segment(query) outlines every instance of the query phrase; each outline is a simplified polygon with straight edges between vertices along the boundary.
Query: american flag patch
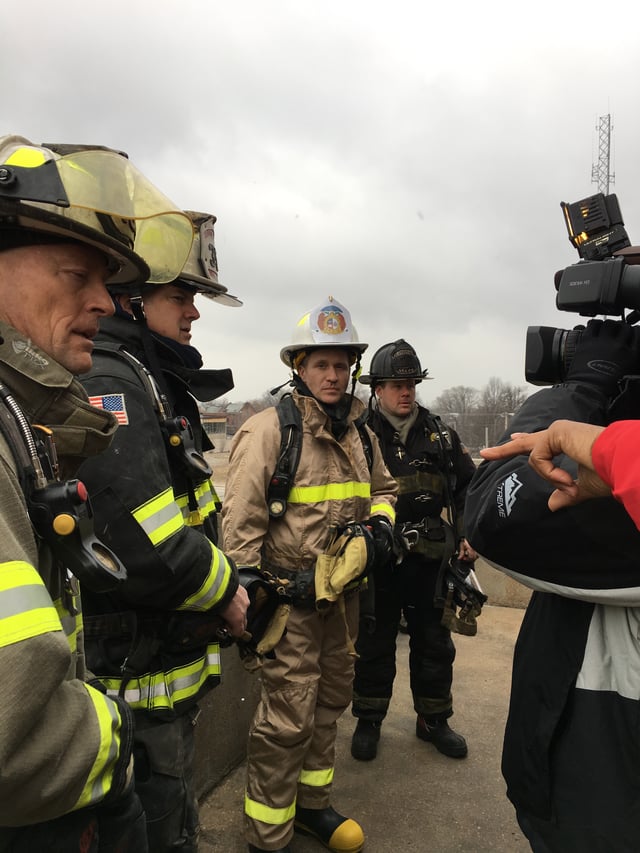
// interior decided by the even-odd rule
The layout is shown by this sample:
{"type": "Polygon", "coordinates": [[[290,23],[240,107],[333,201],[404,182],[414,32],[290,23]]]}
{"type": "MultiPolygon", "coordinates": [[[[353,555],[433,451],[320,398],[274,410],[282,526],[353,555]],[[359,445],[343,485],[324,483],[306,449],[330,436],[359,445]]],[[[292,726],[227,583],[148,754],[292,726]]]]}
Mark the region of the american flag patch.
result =
{"type": "Polygon", "coordinates": [[[104,410],[113,414],[117,419],[119,424],[126,425],[130,423],[127,414],[124,396],[123,394],[105,394],[107,395],[89,396],[89,403],[93,406],[104,410]]]}

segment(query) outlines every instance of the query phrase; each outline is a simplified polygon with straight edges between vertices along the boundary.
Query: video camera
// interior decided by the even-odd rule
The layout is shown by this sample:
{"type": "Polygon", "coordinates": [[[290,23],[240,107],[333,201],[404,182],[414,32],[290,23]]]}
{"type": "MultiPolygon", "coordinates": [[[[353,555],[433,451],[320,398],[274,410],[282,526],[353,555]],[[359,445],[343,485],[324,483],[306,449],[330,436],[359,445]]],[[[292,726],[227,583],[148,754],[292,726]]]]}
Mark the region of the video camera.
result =
{"type": "MultiPolygon", "coordinates": [[[[554,281],[557,292],[556,305],[559,310],[574,312],[582,316],[615,315],[622,317],[621,322],[634,323],[640,318],[640,267],[632,264],[640,262],[640,248],[625,252],[631,245],[624,224],[616,195],[599,193],[571,204],[561,203],[570,240],[580,255],[580,261],[556,273],[554,281]],[[625,309],[634,309],[628,316],[624,318],[625,309]]],[[[529,326],[527,330],[525,357],[525,379],[533,385],[552,385],[563,381],[583,331],[583,326],[568,330],[543,326],[529,326]]]]}

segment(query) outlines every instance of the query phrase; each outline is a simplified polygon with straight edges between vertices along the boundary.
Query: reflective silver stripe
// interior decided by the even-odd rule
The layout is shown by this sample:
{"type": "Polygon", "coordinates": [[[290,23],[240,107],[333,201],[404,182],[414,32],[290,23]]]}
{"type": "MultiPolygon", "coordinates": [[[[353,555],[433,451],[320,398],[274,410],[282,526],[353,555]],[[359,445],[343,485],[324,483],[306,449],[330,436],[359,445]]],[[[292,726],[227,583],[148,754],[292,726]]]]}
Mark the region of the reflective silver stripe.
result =
{"type": "MultiPolygon", "coordinates": [[[[219,645],[211,644],[206,655],[186,666],[174,669],[169,672],[148,674],[126,680],[124,699],[133,709],[148,709],[171,708],[176,704],[192,697],[197,693],[208,677],[220,675],[220,660],[219,645]]],[[[118,695],[122,679],[100,678],[101,682],[106,686],[108,695],[118,695]]]]}
{"type": "Polygon", "coordinates": [[[169,538],[184,527],[184,522],[181,511],[176,502],[173,495],[173,490],[169,488],[133,511],[132,515],[145,532],[153,544],[157,545],[169,538]]]}
{"type": "Polygon", "coordinates": [[[48,633],[62,630],[58,614],[40,575],[32,565],[23,561],[4,561],[0,566],[0,647],[5,647],[18,642],[48,633]]]}
{"type": "MultiPolygon", "coordinates": [[[[216,510],[213,494],[208,481],[199,486],[195,492],[196,504],[202,520],[212,513],[216,510]]],[[[182,513],[185,523],[189,523],[192,510],[189,507],[189,499],[187,494],[182,494],[176,497],[176,502],[182,513]]]]}
{"type": "Polygon", "coordinates": [[[6,618],[23,613],[28,610],[35,610],[52,606],[52,601],[46,589],[43,585],[25,585],[12,589],[0,591],[0,620],[6,618]]]}
{"type": "Polygon", "coordinates": [[[211,543],[212,559],[209,574],[200,588],[194,595],[188,597],[178,609],[183,610],[209,610],[221,597],[223,592],[226,588],[231,576],[231,567],[223,552],[211,543]]]}

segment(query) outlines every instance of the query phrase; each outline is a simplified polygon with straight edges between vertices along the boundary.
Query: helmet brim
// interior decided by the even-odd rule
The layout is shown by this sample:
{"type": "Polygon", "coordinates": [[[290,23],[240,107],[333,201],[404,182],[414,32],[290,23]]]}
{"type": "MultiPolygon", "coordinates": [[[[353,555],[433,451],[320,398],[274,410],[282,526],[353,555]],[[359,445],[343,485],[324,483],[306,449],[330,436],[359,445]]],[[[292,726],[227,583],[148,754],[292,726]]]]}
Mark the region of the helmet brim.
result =
{"type": "Polygon", "coordinates": [[[363,374],[358,379],[359,383],[370,386],[379,384],[388,381],[401,381],[411,379],[413,379],[417,385],[422,381],[432,379],[433,377],[421,375],[419,376],[389,377],[385,377],[363,374]]]}
{"type": "Polygon", "coordinates": [[[293,363],[297,355],[301,352],[310,352],[315,350],[327,348],[344,350],[362,354],[368,347],[368,343],[360,343],[351,342],[347,343],[312,343],[305,345],[301,345],[284,347],[280,352],[280,359],[284,364],[293,369],[293,363]]]}
{"type": "Polygon", "coordinates": [[[113,271],[107,281],[107,285],[117,285],[122,286],[138,284],[149,278],[151,270],[142,257],[125,247],[121,241],[104,234],[97,235],[94,229],[68,218],[60,217],[48,210],[12,203],[9,212],[0,201],[0,230],[5,226],[12,229],[20,228],[36,233],[41,233],[45,236],[55,236],[71,242],[76,241],[96,248],[112,261],[111,267],[113,271]]]}
{"type": "Polygon", "coordinates": [[[204,277],[183,274],[176,279],[175,283],[186,287],[220,304],[226,305],[230,307],[240,307],[244,304],[240,299],[229,293],[226,287],[219,283],[215,283],[204,277]]]}

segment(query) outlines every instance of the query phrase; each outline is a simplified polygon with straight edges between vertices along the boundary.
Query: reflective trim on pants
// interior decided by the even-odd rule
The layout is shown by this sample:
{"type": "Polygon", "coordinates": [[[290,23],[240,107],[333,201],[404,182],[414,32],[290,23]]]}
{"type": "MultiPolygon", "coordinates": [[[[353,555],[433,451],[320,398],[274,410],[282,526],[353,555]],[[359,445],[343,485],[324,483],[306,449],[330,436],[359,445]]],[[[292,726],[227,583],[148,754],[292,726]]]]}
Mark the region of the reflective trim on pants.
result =
{"type": "Polygon", "coordinates": [[[338,604],[332,604],[323,615],[312,609],[292,607],[286,632],[276,647],[276,659],[265,660],[262,669],[262,696],[250,728],[247,768],[245,819],[247,841],[258,848],[273,849],[285,846],[292,837],[296,803],[305,808],[324,808],[329,805],[334,763],[337,722],[351,700],[353,660],[347,649],[347,623],[352,637],[356,632],[359,598],[356,593],[344,597],[346,614],[342,613],[338,604]]]}

